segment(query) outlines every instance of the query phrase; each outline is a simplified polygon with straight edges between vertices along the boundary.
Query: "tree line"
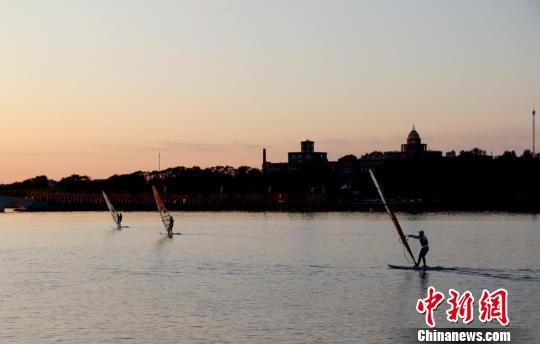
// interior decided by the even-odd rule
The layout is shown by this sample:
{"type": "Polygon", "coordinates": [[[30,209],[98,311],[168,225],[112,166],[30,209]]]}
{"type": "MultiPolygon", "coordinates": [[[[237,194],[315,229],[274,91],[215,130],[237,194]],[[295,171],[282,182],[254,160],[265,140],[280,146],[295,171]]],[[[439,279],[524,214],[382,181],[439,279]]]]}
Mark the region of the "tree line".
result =
{"type": "MultiPolygon", "coordinates": [[[[350,204],[365,202],[378,202],[378,196],[366,171],[357,171],[344,175],[335,168],[301,169],[267,176],[262,169],[245,166],[238,167],[218,166],[205,168],[180,166],[160,171],[138,171],[130,174],[114,175],[104,179],[93,179],[88,176],[75,174],[56,181],[44,176],[39,176],[19,182],[0,185],[0,195],[6,195],[24,197],[33,192],[98,193],[104,190],[112,194],[139,194],[150,193],[150,185],[156,185],[169,194],[199,194],[203,195],[258,194],[267,195],[286,194],[290,200],[306,200],[311,195],[317,195],[320,202],[350,204]]],[[[398,205],[408,205],[412,209],[478,209],[538,211],[540,206],[540,160],[527,151],[518,156],[514,151],[508,151],[498,156],[490,156],[483,150],[476,148],[468,151],[448,152],[443,159],[430,159],[384,160],[376,167],[376,174],[388,198],[398,205]]],[[[383,159],[378,151],[364,155],[364,159],[383,159]]]]}

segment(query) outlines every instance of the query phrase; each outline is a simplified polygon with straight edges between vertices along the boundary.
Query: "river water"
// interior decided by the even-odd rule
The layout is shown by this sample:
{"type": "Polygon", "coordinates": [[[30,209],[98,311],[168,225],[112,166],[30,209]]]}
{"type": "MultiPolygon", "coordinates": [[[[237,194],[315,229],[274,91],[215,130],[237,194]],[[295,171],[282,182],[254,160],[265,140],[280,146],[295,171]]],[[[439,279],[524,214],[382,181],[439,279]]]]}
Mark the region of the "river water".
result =
{"type": "MultiPolygon", "coordinates": [[[[451,271],[415,272],[388,269],[386,264],[407,264],[403,249],[386,213],[281,213],[207,212],[173,213],[177,230],[184,233],[171,239],[158,233],[163,230],[157,213],[126,212],[123,223],[131,227],[120,231],[113,230],[110,214],[105,212],[74,212],[70,213],[0,213],[0,342],[20,343],[401,343],[413,339],[407,330],[426,327],[423,316],[415,311],[416,299],[426,297],[427,287],[433,286],[447,295],[449,288],[471,292],[478,300],[483,289],[507,288],[510,327],[518,327],[538,336],[537,326],[540,321],[540,218],[534,215],[483,214],[397,214],[404,229],[409,234],[424,229],[431,243],[427,264],[458,268],[451,271]]],[[[445,319],[445,305],[435,311],[437,326],[454,326],[445,319]]],[[[480,324],[477,313],[471,327],[502,327],[497,323],[480,324]]],[[[415,240],[413,250],[418,253],[418,244],[415,240]]]]}

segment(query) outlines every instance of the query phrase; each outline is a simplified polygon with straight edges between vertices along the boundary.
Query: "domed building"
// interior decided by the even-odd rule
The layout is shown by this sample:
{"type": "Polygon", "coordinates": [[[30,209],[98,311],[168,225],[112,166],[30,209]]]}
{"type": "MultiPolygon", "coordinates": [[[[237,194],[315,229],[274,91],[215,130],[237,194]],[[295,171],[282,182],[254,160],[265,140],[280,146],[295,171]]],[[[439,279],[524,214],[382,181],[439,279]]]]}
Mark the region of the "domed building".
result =
{"type": "Polygon", "coordinates": [[[406,144],[402,144],[401,147],[401,152],[423,152],[427,151],[427,144],[422,144],[420,136],[413,125],[413,128],[408,135],[406,140],[406,144]]]}
{"type": "Polygon", "coordinates": [[[422,143],[421,138],[414,125],[412,129],[407,136],[406,143],[401,145],[401,151],[385,152],[385,158],[396,159],[423,158],[438,158],[442,157],[442,151],[434,151],[428,150],[427,144],[422,143]]]}

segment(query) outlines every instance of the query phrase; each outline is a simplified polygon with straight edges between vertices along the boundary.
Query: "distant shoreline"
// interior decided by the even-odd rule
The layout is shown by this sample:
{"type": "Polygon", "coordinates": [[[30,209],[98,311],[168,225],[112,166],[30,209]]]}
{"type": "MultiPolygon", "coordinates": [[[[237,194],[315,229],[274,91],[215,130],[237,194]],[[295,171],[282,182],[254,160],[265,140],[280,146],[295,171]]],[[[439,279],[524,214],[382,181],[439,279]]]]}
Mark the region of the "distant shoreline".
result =
{"type": "MultiPolygon", "coordinates": [[[[0,185],[0,211],[4,208],[24,208],[30,211],[87,211],[108,209],[101,191],[105,191],[114,207],[120,210],[156,211],[156,202],[151,191],[154,186],[159,192],[168,209],[172,211],[275,211],[298,212],[359,211],[383,211],[379,195],[368,173],[362,170],[347,169],[344,161],[340,168],[308,168],[288,171],[281,174],[247,167],[235,168],[220,166],[206,169],[177,167],[158,172],[135,172],[131,174],[112,176],[104,180],[94,180],[87,176],[73,175],[56,182],[42,176],[9,185],[0,185]]],[[[414,213],[448,211],[495,211],[539,213],[540,206],[540,159],[521,157],[501,157],[493,158],[483,155],[462,153],[457,158],[385,160],[373,170],[385,195],[395,211],[404,211],[414,213]]]]}
{"type": "MultiPolygon", "coordinates": [[[[341,212],[376,213],[384,213],[385,209],[381,203],[369,203],[335,203],[313,204],[271,204],[215,205],[216,204],[204,205],[188,205],[176,206],[168,204],[169,211],[182,212],[265,212],[288,213],[318,213],[341,212]]],[[[470,213],[481,212],[489,212],[512,213],[535,214],[540,213],[540,206],[526,205],[502,205],[486,207],[487,206],[444,206],[440,204],[423,204],[393,203],[392,207],[394,211],[405,213],[429,213],[462,212],[470,213]]],[[[16,212],[95,212],[108,211],[105,205],[53,205],[49,206],[45,205],[35,209],[22,209],[6,208],[16,212]]],[[[147,212],[156,211],[155,207],[140,206],[134,207],[118,207],[117,211],[134,212],[147,212]]]]}

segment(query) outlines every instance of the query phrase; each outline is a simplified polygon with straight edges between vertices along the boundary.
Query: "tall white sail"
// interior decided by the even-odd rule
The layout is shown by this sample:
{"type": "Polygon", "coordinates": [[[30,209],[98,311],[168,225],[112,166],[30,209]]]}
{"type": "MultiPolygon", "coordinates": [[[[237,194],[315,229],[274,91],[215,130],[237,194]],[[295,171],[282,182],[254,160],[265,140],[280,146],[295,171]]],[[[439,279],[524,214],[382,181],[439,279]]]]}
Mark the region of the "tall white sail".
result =
{"type": "Polygon", "coordinates": [[[104,191],[102,191],[102,194],[109,210],[111,213],[113,219],[117,226],[120,226],[120,216],[118,212],[117,212],[112,204],[104,191]]]}
{"type": "Polygon", "coordinates": [[[152,188],[157,207],[161,218],[165,228],[168,232],[172,232],[172,228],[174,221],[172,217],[169,213],[155,186],[152,186],[152,188]]]}

